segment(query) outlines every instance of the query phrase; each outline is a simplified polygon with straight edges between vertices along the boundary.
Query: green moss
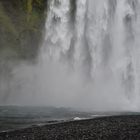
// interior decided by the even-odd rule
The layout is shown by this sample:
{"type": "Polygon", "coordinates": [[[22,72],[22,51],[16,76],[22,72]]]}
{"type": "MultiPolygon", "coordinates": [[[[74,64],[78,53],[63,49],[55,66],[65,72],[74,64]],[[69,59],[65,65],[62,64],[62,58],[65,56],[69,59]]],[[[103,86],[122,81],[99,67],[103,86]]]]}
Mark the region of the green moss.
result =
{"type": "Polygon", "coordinates": [[[31,21],[30,20],[33,7],[32,5],[33,1],[34,0],[28,0],[27,3],[27,22],[31,21]]]}
{"type": "Polygon", "coordinates": [[[0,33],[1,31],[0,38],[0,54],[6,51],[7,51],[9,55],[11,50],[11,55],[17,57],[21,59],[34,59],[37,55],[38,50],[40,41],[42,37],[42,29],[44,26],[45,20],[45,16],[44,12],[46,7],[47,1],[48,0],[1,0],[0,3],[0,33]]]}
{"type": "Polygon", "coordinates": [[[17,32],[14,25],[11,20],[5,12],[0,2],[0,24],[3,28],[4,30],[10,33],[15,36],[17,36],[17,32]]]}

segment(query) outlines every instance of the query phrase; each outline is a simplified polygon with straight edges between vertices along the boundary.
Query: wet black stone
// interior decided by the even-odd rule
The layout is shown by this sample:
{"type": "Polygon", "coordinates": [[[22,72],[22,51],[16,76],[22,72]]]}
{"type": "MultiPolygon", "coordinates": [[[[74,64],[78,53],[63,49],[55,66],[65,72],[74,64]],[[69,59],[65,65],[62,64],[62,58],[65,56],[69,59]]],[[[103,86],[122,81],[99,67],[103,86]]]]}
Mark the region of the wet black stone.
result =
{"type": "Polygon", "coordinates": [[[43,126],[39,126],[18,130],[7,132],[0,133],[0,140],[140,140],[140,117],[139,115],[131,116],[121,116],[103,117],[94,119],[75,121],[73,121],[61,123],[52,124],[43,126]]]}

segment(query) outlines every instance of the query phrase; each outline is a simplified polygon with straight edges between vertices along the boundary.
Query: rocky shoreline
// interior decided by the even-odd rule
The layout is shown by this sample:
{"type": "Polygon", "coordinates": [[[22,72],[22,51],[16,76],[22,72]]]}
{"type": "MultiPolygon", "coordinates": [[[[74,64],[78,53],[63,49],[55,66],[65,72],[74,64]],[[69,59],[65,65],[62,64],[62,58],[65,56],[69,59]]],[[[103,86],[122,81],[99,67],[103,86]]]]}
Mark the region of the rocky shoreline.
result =
{"type": "Polygon", "coordinates": [[[29,128],[7,132],[4,132],[0,133],[0,140],[140,140],[140,116],[138,115],[130,115],[128,116],[117,116],[103,117],[92,119],[75,121],[65,122],[52,124],[41,126],[33,126],[29,128]]]}

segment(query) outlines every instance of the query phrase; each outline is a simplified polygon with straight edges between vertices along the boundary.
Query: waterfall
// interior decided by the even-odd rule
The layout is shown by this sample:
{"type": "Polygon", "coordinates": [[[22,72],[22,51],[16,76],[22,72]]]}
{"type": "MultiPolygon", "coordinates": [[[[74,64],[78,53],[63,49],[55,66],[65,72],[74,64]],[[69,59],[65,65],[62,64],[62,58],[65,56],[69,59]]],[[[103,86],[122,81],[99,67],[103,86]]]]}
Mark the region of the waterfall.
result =
{"type": "Polygon", "coordinates": [[[114,110],[132,110],[136,109],[139,110],[140,104],[138,103],[140,90],[139,86],[140,82],[140,52],[139,47],[140,43],[139,39],[140,35],[139,25],[140,27],[140,0],[48,0],[48,5],[45,29],[45,34],[44,38],[38,59],[38,64],[31,66],[27,65],[16,69],[16,74],[15,79],[21,79],[18,81],[27,81],[18,91],[21,97],[26,99],[25,92],[30,95],[27,95],[29,102],[33,99],[36,103],[40,101],[43,104],[49,105],[77,107],[80,108],[89,108],[95,110],[105,109],[114,110]],[[19,74],[24,72],[29,71],[29,75],[19,74]]]}

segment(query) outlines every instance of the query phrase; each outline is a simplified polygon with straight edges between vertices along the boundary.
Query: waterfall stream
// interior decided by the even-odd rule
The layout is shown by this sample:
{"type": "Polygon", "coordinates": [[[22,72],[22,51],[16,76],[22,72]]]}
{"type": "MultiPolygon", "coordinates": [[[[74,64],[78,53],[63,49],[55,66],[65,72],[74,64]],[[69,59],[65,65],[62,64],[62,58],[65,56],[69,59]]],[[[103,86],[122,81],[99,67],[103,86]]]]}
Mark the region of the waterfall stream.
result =
{"type": "Polygon", "coordinates": [[[9,103],[17,102],[17,104],[23,102],[23,104],[37,104],[83,108],[87,108],[95,110],[105,109],[108,110],[139,110],[140,80],[140,38],[140,0],[65,0],[48,0],[48,6],[44,38],[38,59],[38,64],[32,66],[28,65],[24,65],[14,70],[15,75],[15,79],[22,83],[21,87],[13,91],[13,93],[19,93],[18,99],[14,100],[9,98],[9,103]]]}

